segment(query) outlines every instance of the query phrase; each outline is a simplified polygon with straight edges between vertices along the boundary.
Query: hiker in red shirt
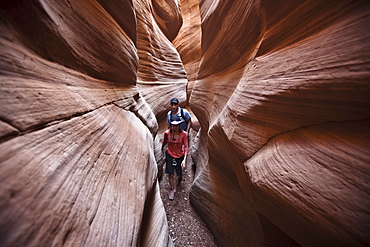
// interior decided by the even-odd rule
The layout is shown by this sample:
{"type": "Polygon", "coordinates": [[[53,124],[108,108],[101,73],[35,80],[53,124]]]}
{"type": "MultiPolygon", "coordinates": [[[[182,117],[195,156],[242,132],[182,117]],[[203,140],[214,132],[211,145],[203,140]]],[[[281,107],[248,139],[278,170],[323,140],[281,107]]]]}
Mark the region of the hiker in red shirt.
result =
{"type": "MultiPolygon", "coordinates": [[[[173,200],[176,191],[174,181],[174,173],[175,169],[178,177],[178,185],[179,187],[182,180],[182,162],[188,153],[188,140],[187,133],[181,129],[180,130],[180,125],[183,121],[171,121],[171,129],[165,130],[164,137],[162,145],[162,151],[167,144],[165,158],[166,156],[166,167],[165,171],[169,176],[169,181],[171,189],[169,196],[169,200],[173,200]]],[[[183,165],[185,166],[185,162],[183,165]]]]}

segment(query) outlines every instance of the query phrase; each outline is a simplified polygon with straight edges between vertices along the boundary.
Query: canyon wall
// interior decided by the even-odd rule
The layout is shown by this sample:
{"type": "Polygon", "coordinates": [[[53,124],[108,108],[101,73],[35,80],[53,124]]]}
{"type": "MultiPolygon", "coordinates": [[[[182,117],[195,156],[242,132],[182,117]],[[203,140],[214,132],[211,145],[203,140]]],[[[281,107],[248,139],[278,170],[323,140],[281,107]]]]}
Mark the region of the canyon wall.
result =
{"type": "Polygon", "coordinates": [[[362,246],[370,244],[369,224],[370,220],[370,119],[370,32],[370,6],[368,1],[333,1],[315,0],[311,1],[235,0],[218,1],[203,0],[198,3],[202,30],[200,48],[202,53],[196,80],[190,96],[190,105],[200,124],[196,151],[193,156],[197,172],[190,196],[191,202],[210,228],[219,246],[362,246]]]}
{"type": "Polygon", "coordinates": [[[164,116],[169,107],[169,96],[185,99],[187,79],[179,54],[171,43],[182,24],[181,9],[176,1],[160,0],[147,1],[115,0],[71,0],[65,1],[47,0],[7,1],[1,1],[0,72],[0,246],[174,246],[169,236],[166,216],[160,196],[157,178],[157,161],[162,159],[155,140],[159,127],[158,122],[164,121],[164,116]]]}
{"type": "Polygon", "coordinates": [[[297,1],[249,0],[181,0],[67,0],[5,0],[1,2],[0,69],[0,246],[172,246],[157,180],[159,166],[163,165],[160,142],[170,98],[177,97],[183,106],[188,102],[193,112],[193,127],[198,131],[192,151],[196,174],[190,197],[191,203],[210,228],[219,246],[362,246],[370,244],[369,228],[370,216],[370,135],[369,131],[370,101],[370,33],[366,31],[370,23],[370,7],[368,1],[351,1],[301,0],[297,1]]]}

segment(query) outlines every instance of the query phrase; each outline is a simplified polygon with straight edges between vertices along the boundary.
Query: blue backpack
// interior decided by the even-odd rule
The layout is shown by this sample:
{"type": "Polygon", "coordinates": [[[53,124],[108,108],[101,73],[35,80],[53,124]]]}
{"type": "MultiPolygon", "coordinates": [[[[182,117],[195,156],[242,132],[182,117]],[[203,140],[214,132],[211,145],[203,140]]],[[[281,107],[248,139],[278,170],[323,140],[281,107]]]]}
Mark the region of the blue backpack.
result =
{"type": "MultiPolygon", "coordinates": [[[[186,131],[188,123],[185,118],[184,115],[183,108],[180,107],[180,110],[181,116],[184,121],[185,122],[180,125],[181,127],[184,123],[185,124],[185,128],[183,128],[185,129],[181,128],[186,131]]],[[[175,115],[173,115],[171,111],[170,115],[170,119],[171,123],[173,121],[179,121],[176,119],[174,119],[174,116],[177,116],[177,114],[175,115]]]]}

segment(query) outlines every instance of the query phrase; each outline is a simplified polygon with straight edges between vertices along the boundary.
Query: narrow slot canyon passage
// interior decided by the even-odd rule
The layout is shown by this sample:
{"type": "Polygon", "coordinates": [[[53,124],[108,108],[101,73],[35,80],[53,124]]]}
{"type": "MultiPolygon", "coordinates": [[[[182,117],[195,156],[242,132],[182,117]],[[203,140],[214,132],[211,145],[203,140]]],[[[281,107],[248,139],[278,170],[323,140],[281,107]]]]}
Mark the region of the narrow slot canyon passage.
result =
{"type": "Polygon", "coordinates": [[[190,190],[194,177],[194,172],[189,162],[186,169],[183,169],[183,180],[180,187],[177,188],[174,200],[170,201],[168,197],[170,188],[167,175],[165,175],[160,183],[160,193],[166,213],[169,229],[169,233],[173,240],[174,246],[179,247],[183,246],[185,247],[200,246],[215,247],[217,246],[211,233],[206,225],[190,204],[189,195],[190,190]]]}
{"type": "MultiPolygon", "coordinates": [[[[192,160],[191,154],[196,151],[193,143],[194,143],[197,132],[192,129],[189,129],[190,135],[189,154],[186,160],[186,165],[183,171],[182,181],[180,186],[176,186],[176,191],[174,200],[169,199],[170,186],[169,183],[168,174],[165,174],[165,163],[161,162],[162,165],[158,167],[160,175],[159,180],[160,194],[163,202],[169,228],[169,233],[176,247],[194,247],[198,246],[217,247],[214,238],[206,225],[190,204],[189,193],[194,179],[196,167],[192,160]]],[[[175,184],[177,184],[178,178],[175,172],[175,184]]],[[[196,118],[193,114],[192,119],[196,121],[196,118]]],[[[159,136],[163,136],[163,133],[159,133],[159,136]]]]}
{"type": "Polygon", "coordinates": [[[285,247],[370,246],[370,31],[370,1],[342,0],[221,0],[1,0],[0,8],[0,247],[24,246],[29,247],[204,247],[285,247]],[[190,147],[182,182],[173,200],[169,200],[170,187],[161,148],[164,133],[168,127],[164,122],[174,97],[191,113],[190,147]]]}

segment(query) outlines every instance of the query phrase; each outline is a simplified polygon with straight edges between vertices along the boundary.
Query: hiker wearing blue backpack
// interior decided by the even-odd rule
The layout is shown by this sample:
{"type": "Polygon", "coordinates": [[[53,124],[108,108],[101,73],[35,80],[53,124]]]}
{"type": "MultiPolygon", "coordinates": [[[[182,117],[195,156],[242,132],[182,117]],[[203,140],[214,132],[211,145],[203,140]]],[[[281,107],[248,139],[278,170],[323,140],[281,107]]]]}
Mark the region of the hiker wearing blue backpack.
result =
{"type": "Polygon", "coordinates": [[[176,98],[172,98],[170,102],[171,106],[172,109],[167,113],[166,123],[170,124],[169,125],[169,129],[171,126],[171,122],[176,121],[182,121],[181,125],[180,123],[180,128],[188,133],[191,126],[191,118],[190,114],[186,109],[179,107],[179,100],[176,98]]]}

